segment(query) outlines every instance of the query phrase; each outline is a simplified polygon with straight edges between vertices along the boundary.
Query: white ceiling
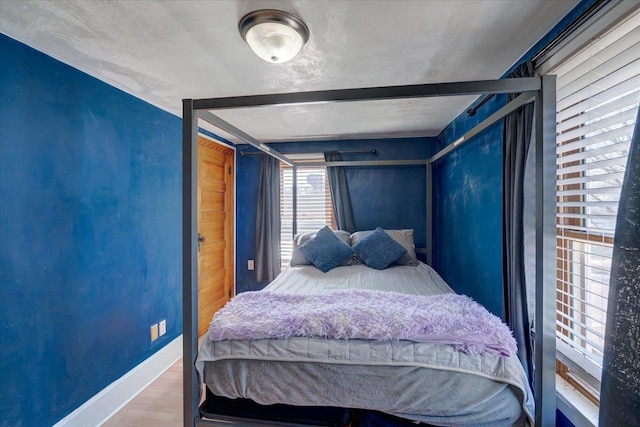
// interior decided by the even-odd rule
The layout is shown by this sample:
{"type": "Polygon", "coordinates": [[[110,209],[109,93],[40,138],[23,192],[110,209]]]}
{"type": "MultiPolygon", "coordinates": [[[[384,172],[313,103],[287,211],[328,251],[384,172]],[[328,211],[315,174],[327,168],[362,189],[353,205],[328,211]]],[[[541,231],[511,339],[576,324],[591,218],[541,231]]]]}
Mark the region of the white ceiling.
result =
{"type": "MultiPolygon", "coordinates": [[[[323,0],[277,1],[273,0],[219,1],[121,0],[24,1],[2,0],[0,4],[0,31],[45,53],[180,117],[182,98],[206,98],[286,92],[476,80],[499,78],[576,4],[578,0],[437,0],[353,1],[323,0]],[[310,28],[310,39],[296,58],[285,64],[269,64],[256,57],[238,34],[237,23],[250,10],[273,8],[291,12],[302,18],[310,28]]],[[[259,140],[266,141],[436,135],[476,98],[467,96],[393,101],[382,101],[254,108],[217,112],[220,116],[259,140]]]]}

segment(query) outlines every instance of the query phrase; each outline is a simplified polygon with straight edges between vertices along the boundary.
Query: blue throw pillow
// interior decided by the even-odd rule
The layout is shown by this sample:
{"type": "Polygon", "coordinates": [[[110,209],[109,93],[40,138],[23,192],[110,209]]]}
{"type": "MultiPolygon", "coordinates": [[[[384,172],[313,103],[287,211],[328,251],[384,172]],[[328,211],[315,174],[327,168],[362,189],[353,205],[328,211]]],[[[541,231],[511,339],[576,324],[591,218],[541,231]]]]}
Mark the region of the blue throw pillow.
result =
{"type": "Polygon", "coordinates": [[[380,270],[384,269],[404,255],[407,251],[404,247],[397,242],[382,229],[378,227],[374,232],[356,244],[353,248],[358,255],[364,262],[369,267],[380,270]]]}
{"type": "Polygon", "coordinates": [[[327,272],[336,267],[342,265],[344,261],[351,257],[354,253],[353,249],[344,243],[334,234],[332,230],[326,226],[318,232],[314,238],[309,240],[303,245],[299,247],[299,251],[316,267],[322,271],[327,272]]]}

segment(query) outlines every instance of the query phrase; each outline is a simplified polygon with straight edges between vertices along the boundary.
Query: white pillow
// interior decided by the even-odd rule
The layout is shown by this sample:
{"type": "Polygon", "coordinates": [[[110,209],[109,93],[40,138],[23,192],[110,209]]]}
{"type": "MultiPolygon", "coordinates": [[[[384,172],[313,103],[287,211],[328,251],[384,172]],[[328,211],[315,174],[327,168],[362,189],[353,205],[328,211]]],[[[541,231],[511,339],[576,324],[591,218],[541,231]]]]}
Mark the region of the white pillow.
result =
{"type": "MultiPolygon", "coordinates": [[[[305,243],[316,236],[317,230],[312,232],[307,232],[298,234],[294,237],[293,242],[292,255],[290,263],[291,266],[304,265],[312,265],[311,261],[310,261],[299,251],[299,247],[305,244],[305,243]]],[[[344,243],[351,248],[351,238],[349,233],[345,231],[339,230],[334,230],[333,233],[344,243]]]]}
{"type": "MultiPolygon", "coordinates": [[[[414,229],[390,230],[384,230],[384,231],[407,250],[407,252],[392,264],[395,265],[407,265],[416,266],[420,264],[416,256],[414,238],[414,229]]],[[[374,232],[374,230],[369,230],[365,231],[361,231],[351,234],[351,245],[354,246],[359,242],[374,232]]]]}

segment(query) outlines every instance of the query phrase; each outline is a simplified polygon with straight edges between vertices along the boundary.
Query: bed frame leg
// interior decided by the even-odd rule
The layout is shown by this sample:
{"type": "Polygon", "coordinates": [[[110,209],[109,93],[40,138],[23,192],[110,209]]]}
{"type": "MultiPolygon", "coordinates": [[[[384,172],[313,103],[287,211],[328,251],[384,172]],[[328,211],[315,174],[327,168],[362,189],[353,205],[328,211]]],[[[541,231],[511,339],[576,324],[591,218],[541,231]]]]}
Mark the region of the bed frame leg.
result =
{"type": "Polygon", "coordinates": [[[198,119],[193,108],[193,100],[186,98],[183,102],[183,235],[183,421],[185,427],[195,427],[200,417],[198,405],[199,399],[199,387],[195,365],[195,358],[197,354],[198,334],[198,313],[197,288],[198,284],[197,255],[197,202],[197,123],[198,119]]]}
{"type": "Polygon", "coordinates": [[[555,196],[556,186],[556,83],[555,76],[542,76],[541,89],[536,97],[536,275],[535,345],[534,363],[535,369],[534,389],[536,408],[536,426],[555,426],[556,416],[555,367],[556,351],[555,301],[556,291],[555,263],[556,249],[556,200],[555,196]]]}

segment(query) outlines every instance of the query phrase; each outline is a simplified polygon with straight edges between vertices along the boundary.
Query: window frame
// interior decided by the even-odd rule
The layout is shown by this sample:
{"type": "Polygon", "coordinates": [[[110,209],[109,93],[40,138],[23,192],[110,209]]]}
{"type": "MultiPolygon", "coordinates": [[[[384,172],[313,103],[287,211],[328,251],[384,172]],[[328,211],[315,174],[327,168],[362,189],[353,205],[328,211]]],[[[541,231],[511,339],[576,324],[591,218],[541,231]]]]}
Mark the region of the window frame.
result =
{"type": "MultiPolygon", "coordinates": [[[[595,245],[612,251],[614,242],[613,231],[602,228],[596,232],[598,228],[587,222],[592,194],[607,193],[589,188],[588,179],[583,182],[557,185],[557,209],[556,254],[557,258],[556,289],[556,319],[557,373],[595,404],[599,405],[599,392],[602,367],[591,358],[595,353],[590,354],[590,334],[602,340],[603,351],[606,318],[608,281],[598,281],[587,269],[605,271],[607,276],[611,273],[611,265],[605,270],[595,263],[576,262],[576,252],[582,259],[590,257],[609,257],[598,250],[589,251],[584,247],[579,252],[573,245],[595,245]],[[602,325],[602,332],[586,326],[591,310],[587,294],[590,286],[588,282],[600,283],[604,297],[604,308],[596,308],[604,313],[603,320],[594,319],[602,325]],[[583,341],[584,354],[562,340],[563,336],[570,340],[583,341]],[[579,295],[571,294],[578,289],[579,295]],[[569,195],[560,192],[571,191],[569,195]],[[581,194],[574,190],[584,190],[581,194]],[[575,337],[573,331],[580,332],[575,337]],[[572,300],[580,301],[576,305],[572,300]]],[[[625,13],[617,10],[618,17],[598,17],[603,22],[592,24],[598,31],[591,34],[589,42],[558,59],[557,55],[551,62],[554,66],[544,65],[537,70],[544,74],[551,74],[573,58],[593,48],[597,55],[600,51],[593,47],[600,39],[633,19],[637,20],[640,8],[634,8],[625,13]]],[[[607,154],[625,150],[621,148],[610,151],[604,144],[600,160],[600,153],[595,150],[591,156],[586,152],[596,143],[589,143],[568,151],[559,149],[557,171],[558,179],[583,178],[588,176],[589,166],[561,175],[560,171],[569,167],[587,165],[592,161],[608,160],[607,154]],[[573,156],[574,161],[562,162],[562,157],[573,156]]],[[[573,132],[588,125],[581,121],[575,128],[567,128],[557,134],[573,132]]],[[[582,134],[576,138],[559,143],[557,148],[584,138],[582,134]]],[[[613,98],[592,108],[598,108],[620,98],[613,98]]],[[[590,81],[586,87],[592,87],[599,80],[590,81]]],[[[612,110],[612,117],[625,109],[612,110]]],[[[612,129],[606,125],[601,125],[601,130],[612,129]]],[[[609,90],[622,83],[617,83],[606,88],[609,90]]],[[[621,143],[611,138],[612,145],[621,143]]],[[[623,97],[635,92],[628,92],[618,97],[623,97]]],[[[623,82],[638,78],[634,76],[623,82]]],[[[591,94],[584,99],[593,98],[591,94]]],[[[592,122],[597,125],[597,120],[592,122]]]]}
{"type": "MultiPolygon", "coordinates": [[[[288,181],[293,186],[293,178],[285,179],[285,174],[288,172],[291,176],[295,170],[297,175],[295,182],[297,187],[296,191],[297,197],[295,221],[297,226],[295,232],[296,235],[304,232],[315,231],[320,228],[300,227],[301,218],[312,222],[317,221],[318,225],[322,223],[336,230],[336,222],[331,195],[328,173],[326,166],[304,166],[305,162],[324,162],[324,155],[321,153],[305,153],[307,154],[286,155],[297,162],[295,167],[282,162],[280,163],[281,207],[281,261],[281,270],[288,269],[293,247],[294,232],[293,223],[293,201],[287,199],[288,194],[286,190],[288,181]],[[305,203],[304,194],[301,190],[300,174],[309,169],[313,171],[322,171],[322,177],[324,192],[324,201],[323,216],[305,215],[305,203]],[[288,219],[292,223],[291,227],[284,226],[288,219]],[[289,215],[284,215],[288,208],[292,213],[289,215]]],[[[292,200],[293,191],[292,189],[290,195],[292,200]]]]}

